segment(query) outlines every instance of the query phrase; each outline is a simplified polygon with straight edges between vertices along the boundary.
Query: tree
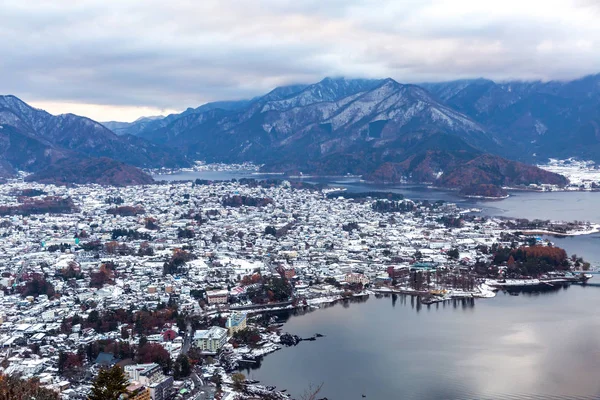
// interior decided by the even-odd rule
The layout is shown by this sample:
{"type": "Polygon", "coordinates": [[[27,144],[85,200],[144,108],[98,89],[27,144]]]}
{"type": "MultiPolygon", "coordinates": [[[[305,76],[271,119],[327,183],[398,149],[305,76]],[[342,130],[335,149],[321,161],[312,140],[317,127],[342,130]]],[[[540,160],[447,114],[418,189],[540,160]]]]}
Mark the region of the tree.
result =
{"type": "Polygon", "coordinates": [[[89,314],[87,319],[87,323],[92,324],[97,323],[99,320],[100,322],[100,315],[98,311],[96,310],[92,310],[89,314]]]}
{"type": "Polygon", "coordinates": [[[125,340],[129,339],[129,334],[128,330],[126,326],[123,326],[121,329],[121,337],[124,341],[125,340]]]}
{"type": "Polygon", "coordinates": [[[458,259],[459,257],[459,253],[458,249],[455,248],[450,250],[447,253],[448,256],[453,259],[458,259]]]}
{"type": "Polygon", "coordinates": [[[49,298],[55,296],[55,290],[52,284],[46,280],[44,276],[40,274],[33,274],[31,280],[27,281],[25,285],[19,289],[23,297],[32,296],[36,297],[45,293],[49,298]]]}
{"type": "Polygon", "coordinates": [[[159,364],[162,368],[164,373],[167,374],[170,372],[172,365],[172,361],[168,352],[164,347],[159,344],[155,343],[147,343],[139,347],[136,359],[137,363],[155,363],[159,364]]]}
{"type": "Polygon", "coordinates": [[[222,379],[221,375],[217,372],[215,370],[215,372],[210,379],[212,383],[214,383],[218,389],[221,387],[222,383],[222,379]]]}
{"type": "Polygon", "coordinates": [[[0,373],[0,400],[29,400],[33,399],[38,400],[58,400],[59,396],[56,392],[41,387],[37,379],[24,380],[15,375],[8,376],[0,373]]]}
{"type": "Polygon", "coordinates": [[[147,241],[141,243],[139,248],[138,251],[138,256],[153,256],[154,254],[154,250],[147,241]]]}
{"type": "Polygon", "coordinates": [[[77,353],[65,353],[67,352],[59,352],[58,366],[58,370],[60,374],[65,374],[70,373],[76,370],[82,366],[82,360],[77,353]]]}
{"type": "Polygon", "coordinates": [[[146,218],[145,219],[145,228],[151,230],[158,230],[159,228],[158,224],[156,219],[152,217],[148,217],[146,218]]]}
{"type": "Polygon", "coordinates": [[[118,400],[122,394],[127,394],[128,380],[124,373],[123,369],[116,365],[113,368],[100,370],[98,376],[94,382],[88,400],[118,400]]]}
{"type": "Polygon", "coordinates": [[[311,385],[309,387],[300,397],[300,400],[316,400],[318,394],[323,386],[322,382],[319,386],[315,387],[311,385]]]}
{"type": "Polygon", "coordinates": [[[246,378],[244,374],[240,373],[236,373],[232,375],[233,386],[234,390],[238,391],[242,391],[243,390],[246,378]]]}
{"type": "Polygon", "coordinates": [[[174,364],[173,371],[174,379],[178,379],[186,377],[190,375],[191,371],[191,367],[189,359],[186,355],[180,354],[177,358],[174,364]]]}

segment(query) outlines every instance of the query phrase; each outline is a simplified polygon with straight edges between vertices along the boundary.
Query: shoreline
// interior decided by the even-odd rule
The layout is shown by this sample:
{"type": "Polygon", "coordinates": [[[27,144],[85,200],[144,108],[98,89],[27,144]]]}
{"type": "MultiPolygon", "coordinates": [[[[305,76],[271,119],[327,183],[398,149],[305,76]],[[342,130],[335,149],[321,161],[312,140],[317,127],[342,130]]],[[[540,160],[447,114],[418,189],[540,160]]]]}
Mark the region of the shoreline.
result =
{"type": "Polygon", "coordinates": [[[572,237],[589,235],[597,233],[600,233],[600,225],[595,225],[592,229],[584,231],[580,231],[565,233],[556,232],[552,231],[544,230],[516,230],[513,232],[520,232],[526,235],[540,235],[557,236],[572,237]]]}

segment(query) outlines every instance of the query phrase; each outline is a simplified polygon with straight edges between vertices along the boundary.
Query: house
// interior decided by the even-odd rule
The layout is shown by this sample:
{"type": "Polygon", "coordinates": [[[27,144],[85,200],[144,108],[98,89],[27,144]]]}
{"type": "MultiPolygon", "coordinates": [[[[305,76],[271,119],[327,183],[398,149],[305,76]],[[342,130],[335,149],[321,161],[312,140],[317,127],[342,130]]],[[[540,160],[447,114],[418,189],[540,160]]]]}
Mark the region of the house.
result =
{"type": "Polygon", "coordinates": [[[245,329],[247,325],[247,313],[233,312],[228,318],[226,323],[226,327],[230,336],[233,336],[234,333],[239,331],[245,329]]]}
{"type": "Polygon", "coordinates": [[[369,283],[369,280],[365,275],[356,273],[350,273],[345,275],[345,282],[350,283],[359,283],[364,285],[369,283]]]}
{"type": "Polygon", "coordinates": [[[168,329],[162,333],[163,339],[164,342],[168,342],[172,341],[177,337],[177,333],[175,330],[171,329],[168,329]]]}
{"type": "Polygon", "coordinates": [[[229,292],[226,290],[214,290],[210,291],[206,291],[207,301],[209,305],[214,304],[225,304],[228,302],[228,298],[229,292]]]}
{"type": "Polygon", "coordinates": [[[387,271],[389,278],[394,279],[403,279],[408,277],[410,273],[409,268],[410,267],[404,266],[400,267],[388,266],[387,271]]]}
{"type": "Polygon", "coordinates": [[[227,329],[215,326],[213,326],[207,330],[199,330],[195,331],[193,342],[202,352],[211,353],[216,353],[224,346],[227,341],[227,329]]]}
{"type": "Polygon", "coordinates": [[[113,354],[101,352],[102,353],[99,353],[95,361],[95,365],[96,364],[104,366],[111,367],[113,366],[120,361],[117,357],[116,359],[113,354]]]}
{"type": "Polygon", "coordinates": [[[295,268],[290,266],[281,266],[277,268],[277,270],[282,278],[289,279],[293,278],[296,274],[295,268]]]}

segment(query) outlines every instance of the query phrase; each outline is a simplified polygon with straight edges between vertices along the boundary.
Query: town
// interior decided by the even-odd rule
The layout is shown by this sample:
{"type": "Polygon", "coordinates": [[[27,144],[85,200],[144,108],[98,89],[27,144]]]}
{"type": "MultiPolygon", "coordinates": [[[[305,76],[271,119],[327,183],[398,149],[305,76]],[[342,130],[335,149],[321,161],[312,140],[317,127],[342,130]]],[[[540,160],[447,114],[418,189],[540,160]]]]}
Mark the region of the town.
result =
{"type": "Polygon", "coordinates": [[[546,286],[576,282],[591,265],[534,236],[537,230],[573,234],[597,231],[597,226],[492,218],[444,202],[411,201],[399,195],[349,194],[334,189],[283,180],[265,180],[162,182],[146,186],[106,187],[96,185],[62,186],[44,185],[13,179],[0,187],[0,379],[34,380],[29,386],[61,399],[94,398],[94,383],[116,370],[124,375],[129,399],[288,399],[285,393],[246,379],[239,367],[302,339],[285,331],[272,312],[299,309],[317,309],[324,304],[390,292],[417,296],[425,304],[457,298],[489,298],[505,286],[544,282],[546,286]]]}

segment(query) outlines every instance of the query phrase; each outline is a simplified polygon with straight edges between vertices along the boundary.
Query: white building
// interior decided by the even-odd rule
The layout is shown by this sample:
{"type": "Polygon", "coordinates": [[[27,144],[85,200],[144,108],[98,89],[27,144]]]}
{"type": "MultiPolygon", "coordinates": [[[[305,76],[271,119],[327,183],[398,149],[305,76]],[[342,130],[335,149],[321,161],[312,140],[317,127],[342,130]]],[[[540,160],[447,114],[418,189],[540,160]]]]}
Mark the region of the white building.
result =
{"type": "Polygon", "coordinates": [[[207,330],[199,330],[195,331],[194,338],[194,342],[197,347],[203,352],[217,353],[225,344],[227,341],[227,329],[215,326],[213,326],[207,330]]]}

